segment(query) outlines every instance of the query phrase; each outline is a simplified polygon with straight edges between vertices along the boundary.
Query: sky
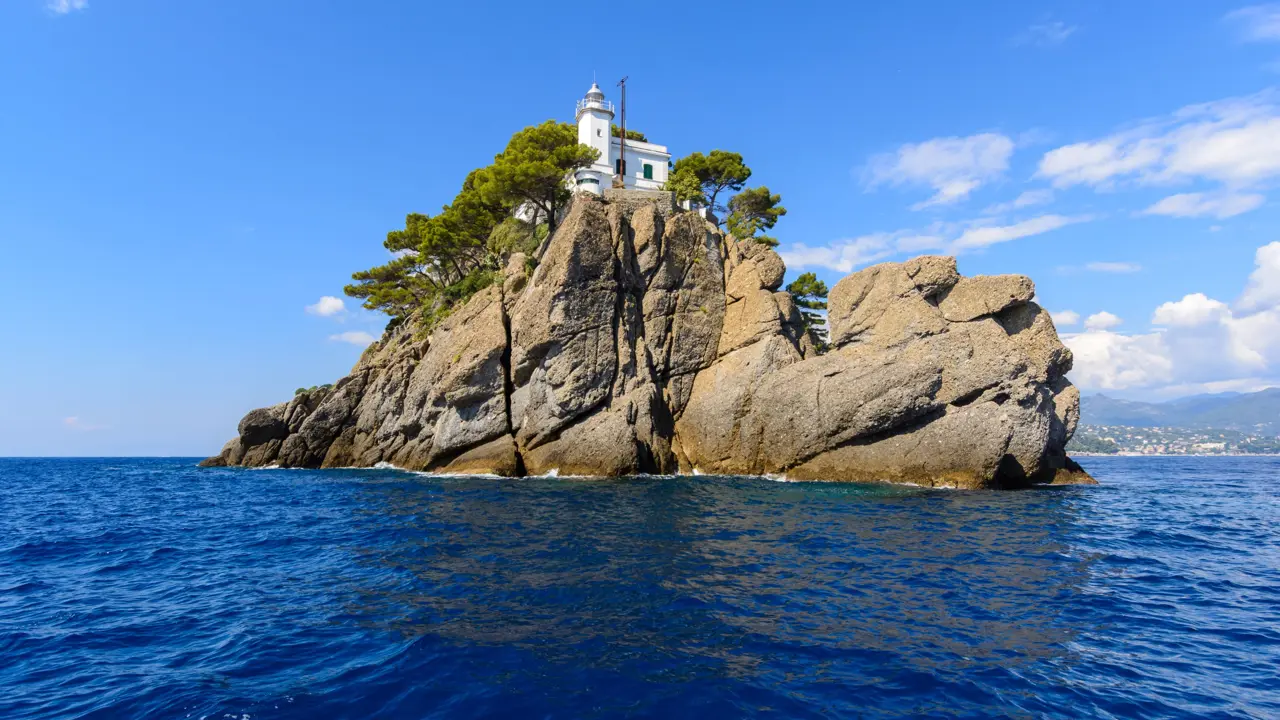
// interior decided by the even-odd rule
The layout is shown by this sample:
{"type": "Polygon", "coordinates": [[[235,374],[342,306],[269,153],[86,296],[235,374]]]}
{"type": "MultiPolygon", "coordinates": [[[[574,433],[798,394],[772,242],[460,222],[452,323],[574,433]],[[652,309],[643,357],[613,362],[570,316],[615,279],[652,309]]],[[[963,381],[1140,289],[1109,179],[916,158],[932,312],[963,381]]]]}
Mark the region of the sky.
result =
{"type": "Polygon", "coordinates": [[[962,274],[1028,274],[1076,359],[1070,378],[1086,392],[1149,400],[1280,384],[1280,6],[1194,0],[840,3],[648,2],[624,14],[566,4],[490,3],[108,0],[2,0],[0,15],[0,455],[209,455],[217,452],[247,410],[287,400],[296,387],[330,383],[346,373],[385,322],[341,293],[351,273],[386,261],[382,240],[410,212],[433,212],[452,198],[466,172],[489,162],[515,130],[553,118],[568,122],[594,76],[614,101],[618,77],[628,76],[628,124],[679,155],[716,148],[737,151],[790,211],[774,230],[792,275],[813,270],[830,285],[857,268],[925,253],[956,254],[962,274]]]}

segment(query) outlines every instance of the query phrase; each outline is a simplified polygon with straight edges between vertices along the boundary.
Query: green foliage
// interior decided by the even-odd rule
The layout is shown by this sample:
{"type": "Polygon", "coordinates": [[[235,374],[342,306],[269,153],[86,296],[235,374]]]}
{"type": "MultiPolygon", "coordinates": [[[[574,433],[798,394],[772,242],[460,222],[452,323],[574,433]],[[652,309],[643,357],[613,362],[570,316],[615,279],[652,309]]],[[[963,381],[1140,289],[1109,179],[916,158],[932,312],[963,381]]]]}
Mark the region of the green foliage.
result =
{"type": "Polygon", "coordinates": [[[546,225],[536,226],[514,217],[509,217],[497,225],[490,235],[488,242],[488,248],[490,252],[498,256],[505,258],[519,252],[531,255],[536,251],[541,241],[546,235],[546,225]]]}
{"type": "Polygon", "coordinates": [[[778,244],[777,240],[761,233],[772,228],[779,218],[787,213],[786,208],[780,205],[780,195],[771,193],[766,185],[755,188],[747,189],[733,196],[727,204],[729,214],[726,220],[726,227],[731,234],[740,239],[750,238],[772,247],[778,244]]]}
{"type": "Polygon", "coordinates": [[[470,172],[454,200],[433,217],[415,212],[406,216],[404,228],[389,232],[383,246],[396,256],[387,263],[355,274],[345,294],[364,300],[363,307],[391,315],[395,324],[417,318],[428,331],[455,307],[497,280],[508,257],[517,252],[533,253],[554,226],[555,217],[571,195],[564,182],[573,171],[593,163],[599,152],[577,143],[576,129],[572,125],[550,121],[517,132],[492,165],[470,172]],[[512,216],[520,206],[531,211],[537,223],[528,223],[512,216]]]}
{"type": "Polygon", "coordinates": [[[695,173],[686,168],[679,172],[672,170],[665,185],[665,189],[674,193],[678,202],[690,202],[700,205],[705,203],[701,183],[695,173]]]}
{"type": "Polygon", "coordinates": [[[804,330],[811,334],[820,352],[826,351],[827,339],[826,317],[823,313],[827,308],[828,287],[812,272],[803,273],[785,288],[791,294],[794,302],[800,310],[804,323],[804,330]]]}
{"type": "Polygon", "coordinates": [[[713,149],[710,154],[705,156],[698,151],[676,161],[666,188],[675,192],[679,201],[687,200],[718,213],[724,209],[719,203],[719,194],[727,190],[740,191],[751,176],[751,170],[744,164],[741,154],[713,149]]]}
{"type": "Polygon", "coordinates": [[[496,156],[493,164],[476,172],[476,189],[487,202],[502,204],[526,204],[535,214],[535,222],[546,222],[554,232],[557,213],[569,200],[571,192],[565,185],[566,178],[576,170],[590,165],[600,156],[597,150],[578,143],[576,126],[549,120],[540,125],[528,127],[514,135],[503,152],[496,156]]]}
{"type": "MultiPolygon", "coordinates": [[[[648,142],[646,136],[642,133],[636,130],[628,129],[626,132],[626,139],[642,142],[648,142]]],[[[615,124],[611,124],[611,133],[613,137],[621,137],[622,135],[621,128],[615,124]]]]}

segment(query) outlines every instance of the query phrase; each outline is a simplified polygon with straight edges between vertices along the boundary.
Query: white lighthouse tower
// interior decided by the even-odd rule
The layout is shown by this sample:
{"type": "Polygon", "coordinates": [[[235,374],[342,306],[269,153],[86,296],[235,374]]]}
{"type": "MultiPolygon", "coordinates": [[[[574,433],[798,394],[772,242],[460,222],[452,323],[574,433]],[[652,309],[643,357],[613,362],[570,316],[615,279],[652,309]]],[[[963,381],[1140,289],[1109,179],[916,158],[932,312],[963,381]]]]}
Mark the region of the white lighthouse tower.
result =
{"type": "Polygon", "coordinates": [[[578,141],[599,151],[599,156],[593,165],[577,171],[572,181],[576,190],[602,194],[604,188],[611,187],[614,174],[623,175],[624,187],[630,189],[661,190],[667,179],[670,155],[665,146],[636,140],[626,140],[626,166],[624,174],[620,161],[622,150],[620,139],[612,137],[611,126],[615,113],[613,104],[608,100],[595,82],[583,98],[577,102],[575,119],[578,127],[578,141]]]}

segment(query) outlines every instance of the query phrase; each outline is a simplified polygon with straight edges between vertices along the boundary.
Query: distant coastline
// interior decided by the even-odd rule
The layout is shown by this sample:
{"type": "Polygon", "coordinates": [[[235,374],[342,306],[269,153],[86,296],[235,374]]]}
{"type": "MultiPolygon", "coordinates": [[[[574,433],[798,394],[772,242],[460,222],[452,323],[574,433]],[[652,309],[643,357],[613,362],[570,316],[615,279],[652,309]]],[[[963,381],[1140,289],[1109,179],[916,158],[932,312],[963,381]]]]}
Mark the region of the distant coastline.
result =
{"type": "Polygon", "coordinates": [[[1280,457],[1280,453],[1203,453],[1199,454],[1183,453],[1145,453],[1133,452],[1101,453],[1072,451],[1072,457],[1143,457],[1176,458],[1267,458],[1280,457]]]}

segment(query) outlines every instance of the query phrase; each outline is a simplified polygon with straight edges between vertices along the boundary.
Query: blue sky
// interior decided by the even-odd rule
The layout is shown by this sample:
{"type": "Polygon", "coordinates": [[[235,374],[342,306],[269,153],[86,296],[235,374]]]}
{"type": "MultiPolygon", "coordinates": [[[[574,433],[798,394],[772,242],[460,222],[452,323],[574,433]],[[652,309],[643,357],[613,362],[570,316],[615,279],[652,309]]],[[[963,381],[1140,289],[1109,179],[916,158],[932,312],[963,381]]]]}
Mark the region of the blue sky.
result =
{"type": "Polygon", "coordinates": [[[348,370],[383,321],[338,298],[351,272],[385,261],[381,240],[410,211],[431,212],[452,197],[466,171],[487,163],[516,129],[550,118],[567,120],[595,73],[612,96],[617,77],[629,75],[629,123],[678,155],[718,148],[739,151],[791,211],[775,230],[793,272],[814,269],[831,284],[856,267],[926,252],[957,252],[962,273],[1028,273],[1078,358],[1073,380],[1089,390],[1142,399],[1280,384],[1280,249],[1275,186],[1280,172],[1280,6],[1200,1],[884,3],[646,3],[644,16],[614,33],[615,15],[495,3],[173,2],[169,0],[6,0],[0,11],[0,454],[214,454],[246,410],[287,399],[295,387],[331,382],[348,370]]]}

